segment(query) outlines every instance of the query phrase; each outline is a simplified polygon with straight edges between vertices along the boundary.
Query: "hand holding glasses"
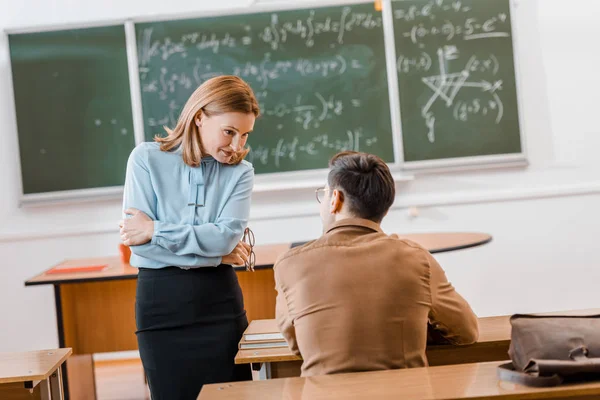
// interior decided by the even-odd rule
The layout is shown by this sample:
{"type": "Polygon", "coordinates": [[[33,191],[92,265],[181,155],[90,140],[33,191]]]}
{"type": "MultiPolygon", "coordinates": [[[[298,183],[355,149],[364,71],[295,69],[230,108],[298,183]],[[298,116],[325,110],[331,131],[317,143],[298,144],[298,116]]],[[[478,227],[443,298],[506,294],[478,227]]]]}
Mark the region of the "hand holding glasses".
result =
{"type": "Polygon", "coordinates": [[[255,243],[255,239],[253,231],[247,227],[244,231],[242,241],[250,246],[250,253],[248,259],[244,264],[247,271],[254,271],[255,264],[256,258],[253,248],[255,243]]]}

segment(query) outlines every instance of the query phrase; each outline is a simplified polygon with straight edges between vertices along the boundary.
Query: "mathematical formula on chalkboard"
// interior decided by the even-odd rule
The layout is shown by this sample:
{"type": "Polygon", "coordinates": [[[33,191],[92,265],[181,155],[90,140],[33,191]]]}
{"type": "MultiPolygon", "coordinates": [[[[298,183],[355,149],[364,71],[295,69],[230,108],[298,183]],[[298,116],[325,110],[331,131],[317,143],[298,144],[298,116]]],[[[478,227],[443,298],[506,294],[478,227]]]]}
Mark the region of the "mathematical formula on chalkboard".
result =
{"type": "Polygon", "coordinates": [[[136,26],[140,85],[144,110],[144,124],[148,140],[164,126],[173,126],[184,103],[195,88],[209,78],[224,74],[237,75],[248,81],[255,91],[262,115],[249,142],[251,151],[248,157],[259,173],[325,167],[329,158],[338,151],[348,150],[376,152],[393,162],[393,153],[388,101],[382,16],[369,4],[354,5],[261,13],[250,15],[143,24],[136,26]],[[380,109],[386,110],[382,117],[380,109]]]}

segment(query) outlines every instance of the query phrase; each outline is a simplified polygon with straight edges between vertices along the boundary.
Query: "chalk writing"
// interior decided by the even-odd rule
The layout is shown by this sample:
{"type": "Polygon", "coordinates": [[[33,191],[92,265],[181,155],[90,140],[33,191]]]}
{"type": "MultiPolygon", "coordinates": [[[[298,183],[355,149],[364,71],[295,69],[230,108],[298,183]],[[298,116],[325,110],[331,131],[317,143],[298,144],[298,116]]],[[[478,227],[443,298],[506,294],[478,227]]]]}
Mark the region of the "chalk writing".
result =
{"type": "MultiPolygon", "coordinates": [[[[503,65],[496,53],[492,42],[475,47],[471,44],[474,40],[481,44],[491,40],[511,39],[509,14],[493,7],[491,12],[480,6],[475,13],[473,7],[477,2],[453,0],[432,0],[427,2],[394,2],[393,14],[398,51],[396,65],[400,83],[403,78],[421,81],[423,96],[417,107],[423,122],[427,141],[432,144],[436,142],[436,128],[440,119],[449,117],[459,123],[469,123],[475,118],[494,124],[501,124],[505,114],[505,106],[502,93],[504,88],[504,69],[513,69],[511,64],[503,65]]],[[[512,64],[512,58],[502,62],[512,64]]]]}
{"type": "MultiPolygon", "coordinates": [[[[268,170],[287,170],[309,166],[311,157],[322,163],[337,151],[347,149],[371,149],[377,152],[382,147],[392,155],[393,150],[380,142],[379,134],[388,135],[387,142],[391,141],[390,119],[385,117],[389,110],[386,80],[379,82],[385,74],[385,56],[383,52],[383,24],[381,14],[368,5],[353,5],[290,11],[283,11],[192,20],[137,24],[139,72],[146,140],[162,130],[162,126],[174,127],[181,109],[191,93],[207,79],[224,74],[238,75],[252,86],[260,106],[261,116],[249,141],[252,150],[247,158],[268,170]],[[385,112],[370,113],[366,107],[374,107],[385,112]]],[[[403,61],[408,68],[430,67],[431,61],[403,61]]]]}

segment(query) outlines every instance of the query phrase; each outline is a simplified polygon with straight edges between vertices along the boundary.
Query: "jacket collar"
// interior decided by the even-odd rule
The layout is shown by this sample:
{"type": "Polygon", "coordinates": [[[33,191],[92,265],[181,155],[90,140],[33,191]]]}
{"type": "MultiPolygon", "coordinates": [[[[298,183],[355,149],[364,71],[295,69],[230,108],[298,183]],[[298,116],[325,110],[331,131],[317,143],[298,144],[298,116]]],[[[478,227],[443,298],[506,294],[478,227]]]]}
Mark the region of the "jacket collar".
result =
{"type": "Polygon", "coordinates": [[[336,222],[330,226],[326,233],[328,233],[336,229],[343,227],[359,227],[366,228],[372,230],[376,232],[383,232],[380,225],[370,220],[359,218],[346,218],[336,222]]]}

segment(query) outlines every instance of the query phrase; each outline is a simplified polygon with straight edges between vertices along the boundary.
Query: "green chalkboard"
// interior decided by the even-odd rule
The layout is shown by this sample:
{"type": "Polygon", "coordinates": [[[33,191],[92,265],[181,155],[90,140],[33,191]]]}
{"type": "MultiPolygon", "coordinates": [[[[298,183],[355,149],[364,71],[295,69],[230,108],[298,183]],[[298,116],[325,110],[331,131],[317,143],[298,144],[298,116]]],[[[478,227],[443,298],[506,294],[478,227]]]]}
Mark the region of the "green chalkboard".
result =
{"type": "Polygon", "coordinates": [[[134,139],[124,25],[80,29],[62,30],[32,33],[9,34],[9,41],[21,165],[23,194],[29,194],[116,186],[123,185],[127,158],[134,145],[134,139]]]}
{"type": "Polygon", "coordinates": [[[136,24],[136,29],[145,136],[150,141],[157,134],[163,134],[162,125],[173,127],[180,111],[188,97],[199,84],[215,75],[232,74],[240,76],[252,86],[259,100],[263,116],[258,120],[249,141],[251,152],[247,158],[254,164],[257,173],[263,173],[326,168],[329,157],[343,149],[366,151],[377,154],[391,163],[394,159],[382,17],[370,3],[326,7],[152,22],[136,24]]]}
{"type": "Polygon", "coordinates": [[[392,4],[398,82],[399,87],[404,158],[406,162],[492,155],[517,154],[522,153],[519,123],[509,0],[396,0],[392,4]]]}

